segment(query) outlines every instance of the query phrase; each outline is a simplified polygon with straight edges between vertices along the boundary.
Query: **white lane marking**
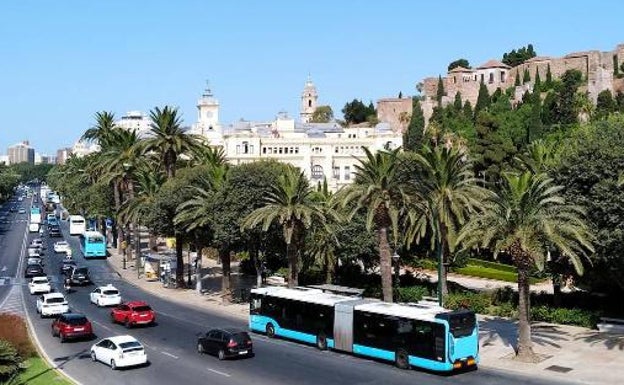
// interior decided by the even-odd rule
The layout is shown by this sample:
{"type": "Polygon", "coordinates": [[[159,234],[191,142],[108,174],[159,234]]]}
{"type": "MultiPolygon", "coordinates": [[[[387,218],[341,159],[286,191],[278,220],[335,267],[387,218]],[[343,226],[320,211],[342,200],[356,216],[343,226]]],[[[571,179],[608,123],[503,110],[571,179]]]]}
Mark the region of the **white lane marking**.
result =
{"type": "Polygon", "coordinates": [[[165,312],[159,311],[158,310],[158,315],[163,315],[167,317],[169,317],[182,322],[196,326],[198,326],[203,329],[205,326],[205,324],[198,323],[172,315],[165,312]]]}
{"type": "Polygon", "coordinates": [[[98,321],[92,320],[91,321],[91,322],[96,324],[105,329],[112,332],[113,330],[111,328],[104,324],[98,321]]]}
{"type": "Polygon", "coordinates": [[[165,355],[166,355],[175,359],[176,359],[180,358],[172,354],[165,351],[161,351],[162,354],[165,355]]]}
{"type": "Polygon", "coordinates": [[[217,374],[227,377],[231,377],[231,375],[227,373],[226,373],[216,370],[208,368],[207,370],[216,374],[217,374]]]}

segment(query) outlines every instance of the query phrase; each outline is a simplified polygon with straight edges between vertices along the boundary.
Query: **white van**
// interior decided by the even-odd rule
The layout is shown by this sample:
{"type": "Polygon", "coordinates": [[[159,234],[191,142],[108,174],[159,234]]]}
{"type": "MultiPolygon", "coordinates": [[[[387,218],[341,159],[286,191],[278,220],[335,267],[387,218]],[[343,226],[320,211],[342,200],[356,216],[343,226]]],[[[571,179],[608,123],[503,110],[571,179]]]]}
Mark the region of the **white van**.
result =
{"type": "Polygon", "coordinates": [[[34,233],[39,232],[40,226],[38,223],[30,223],[29,226],[29,232],[34,233]]]}

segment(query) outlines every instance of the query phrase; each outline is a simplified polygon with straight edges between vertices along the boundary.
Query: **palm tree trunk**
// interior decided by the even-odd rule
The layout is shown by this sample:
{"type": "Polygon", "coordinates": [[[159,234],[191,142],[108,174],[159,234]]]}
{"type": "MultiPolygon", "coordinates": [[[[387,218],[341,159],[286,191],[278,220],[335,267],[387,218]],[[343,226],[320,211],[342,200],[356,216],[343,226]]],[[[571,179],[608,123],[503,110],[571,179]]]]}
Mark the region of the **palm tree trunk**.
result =
{"type": "MultiPolygon", "coordinates": [[[[115,209],[115,213],[118,214],[121,206],[121,198],[120,187],[118,181],[115,181],[113,184],[114,199],[115,209]]],[[[124,240],[123,233],[123,226],[119,222],[117,216],[116,220],[117,238],[117,250],[120,255],[123,252],[122,247],[122,241],[124,240]]]]}
{"type": "Polygon", "coordinates": [[[185,284],[184,277],[184,270],[183,247],[183,240],[180,234],[176,234],[175,238],[176,246],[176,284],[177,288],[183,288],[185,284]]]}
{"type": "MultiPolygon", "coordinates": [[[[438,262],[440,271],[439,277],[440,281],[440,288],[443,299],[448,296],[448,283],[447,279],[448,269],[448,263],[449,249],[447,239],[448,231],[446,225],[442,224],[441,227],[440,241],[438,245],[440,252],[440,257],[438,262]]],[[[442,300],[442,305],[444,302],[442,300]]]]}
{"type": "Polygon", "coordinates": [[[392,273],[392,268],[390,248],[387,236],[387,227],[381,227],[378,231],[378,241],[380,258],[381,281],[382,285],[383,301],[388,302],[393,302],[392,273]]]}
{"type": "Polygon", "coordinates": [[[287,245],[287,256],[289,268],[289,272],[288,287],[291,288],[298,286],[298,259],[296,247],[292,243],[287,245]]]}
{"type": "Polygon", "coordinates": [[[327,284],[331,284],[332,282],[333,271],[332,271],[334,266],[330,258],[326,255],[325,258],[324,268],[325,272],[325,283],[327,284]]]}
{"type": "Polygon", "coordinates": [[[221,249],[220,248],[219,252],[222,264],[222,298],[224,303],[227,303],[231,302],[232,295],[231,290],[231,267],[230,265],[231,261],[230,254],[229,250],[221,249]]]}
{"type": "Polygon", "coordinates": [[[528,263],[515,258],[518,272],[519,308],[519,321],[518,325],[519,329],[516,357],[519,360],[525,362],[536,362],[536,356],[532,348],[530,318],[530,298],[529,275],[529,268],[528,263]]]}
{"type": "Polygon", "coordinates": [[[203,247],[201,244],[197,245],[197,250],[196,279],[196,290],[197,294],[201,294],[202,292],[202,281],[201,283],[202,275],[202,265],[203,251],[203,247]]]}

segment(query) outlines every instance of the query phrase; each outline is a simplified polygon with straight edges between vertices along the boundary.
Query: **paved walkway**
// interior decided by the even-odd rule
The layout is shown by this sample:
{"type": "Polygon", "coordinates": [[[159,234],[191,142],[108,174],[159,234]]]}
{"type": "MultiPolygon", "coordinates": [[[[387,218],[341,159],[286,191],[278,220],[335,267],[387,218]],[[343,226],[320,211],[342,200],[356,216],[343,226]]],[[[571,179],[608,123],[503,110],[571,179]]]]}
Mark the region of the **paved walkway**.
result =
{"type": "MultiPolygon", "coordinates": [[[[512,360],[517,333],[517,324],[509,319],[485,316],[479,316],[480,330],[480,345],[481,367],[533,377],[565,381],[576,384],[619,384],[624,382],[624,336],[602,334],[597,331],[578,327],[537,323],[533,325],[533,334],[534,350],[545,359],[537,364],[526,364],[512,360]]],[[[220,287],[220,267],[213,261],[204,260],[204,277],[202,282],[208,290],[201,295],[190,289],[167,289],[158,281],[150,282],[143,278],[138,279],[133,260],[129,262],[126,270],[122,269],[122,258],[112,249],[111,256],[108,260],[109,264],[126,280],[147,291],[167,299],[236,317],[246,321],[248,314],[248,304],[223,304],[218,291],[220,287]]],[[[234,265],[232,276],[233,286],[235,290],[240,286],[251,287],[256,280],[240,277],[234,265]]],[[[485,280],[480,285],[492,284],[491,280],[485,280]]],[[[477,278],[468,278],[472,281],[477,278]]]]}

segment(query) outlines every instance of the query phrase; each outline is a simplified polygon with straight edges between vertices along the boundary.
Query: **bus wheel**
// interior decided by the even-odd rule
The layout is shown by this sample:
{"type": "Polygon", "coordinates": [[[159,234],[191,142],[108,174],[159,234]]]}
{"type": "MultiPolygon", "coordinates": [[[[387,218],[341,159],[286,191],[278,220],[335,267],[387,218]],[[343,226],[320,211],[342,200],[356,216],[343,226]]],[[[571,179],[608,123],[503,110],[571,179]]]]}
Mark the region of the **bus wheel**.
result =
{"type": "Polygon", "coordinates": [[[322,332],[317,335],[316,344],[317,348],[320,350],[326,350],[327,348],[327,339],[324,333],[323,334],[322,332]]]}
{"type": "Polygon", "coordinates": [[[402,349],[400,349],[396,352],[395,357],[395,363],[398,368],[403,369],[409,369],[410,366],[409,361],[408,355],[406,351],[402,349]]]}
{"type": "Polygon", "coordinates": [[[274,338],[275,336],[275,330],[274,326],[270,323],[269,322],[266,326],[266,335],[270,338],[274,338]]]}

